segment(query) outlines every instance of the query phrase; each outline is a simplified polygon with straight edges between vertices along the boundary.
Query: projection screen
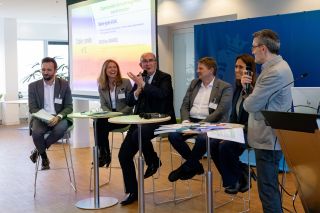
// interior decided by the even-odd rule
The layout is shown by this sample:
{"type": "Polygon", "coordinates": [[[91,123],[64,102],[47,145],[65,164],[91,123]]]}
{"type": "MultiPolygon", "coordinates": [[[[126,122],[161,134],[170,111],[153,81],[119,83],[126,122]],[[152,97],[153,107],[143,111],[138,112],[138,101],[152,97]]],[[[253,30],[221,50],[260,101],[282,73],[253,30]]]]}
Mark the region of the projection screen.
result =
{"type": "Polygon", "coordinates": [[[114,59],[119,63],[122,77],[127,77],[127,72],[132,72],[137,74],[142,70],[139,66],[139,61],[140,55],[144,52],[152,52],[157,53],[156,10],[156,0],[90,0],[68,5],[69,50],[69,60],[70,76],[72,93],[74,97],[93,98],[98,96],[97,79],[100,73],[103,62],[108,59],[114,59]]]}

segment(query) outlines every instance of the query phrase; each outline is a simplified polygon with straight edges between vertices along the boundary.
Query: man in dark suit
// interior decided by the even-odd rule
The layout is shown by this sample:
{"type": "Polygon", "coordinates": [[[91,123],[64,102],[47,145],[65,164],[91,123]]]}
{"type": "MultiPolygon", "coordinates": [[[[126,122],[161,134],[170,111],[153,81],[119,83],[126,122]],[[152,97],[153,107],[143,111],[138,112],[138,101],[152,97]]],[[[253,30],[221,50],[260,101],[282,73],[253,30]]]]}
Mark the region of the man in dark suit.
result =
{"type": "MultiPolygon", "coordinates": [[[[152,53],[144,53],[140,59],[140,67],[145,71],[137,76],[129,72],[128,75],[135,83],[134,87],[127,97],[127,102],[129,106],[135,106],[134,114],[147,113],[161,113],[170,115],[171,119],[168,123],[175,123],[175,116],[173,106],[173,90],[170,75],[157,69],[157,61],[155,55],[152,53]]],[[[130,204],[138,199],[138,188],[134,163],[133,159],[138,150],[138,129],[136,125],[132,125],[129,130],[127,135],[121,146],[119,153],[119,159],[123,175],[125,187],[125,191],[129,195],[120,203],[124,205],[130,204]]],[[[142,150],[147,166],[148,166],[144,175],[144,179],[153,175],[161,165],[157,154],[154,150],[151,141],[154,137],[154,131],[159,125],[165,123],[142,125],[141,129],[142,135],[142,150]]]]}
{"type": "MultiPolygon", "coordinates": [[[[197,72],[199,78],[193,80],[190,85],[186,93],[180,110],[181,114],[181,119],[183,123],[194,122],[194,123],[201,122],[209,122],[216,123],[228,121],[232,102],[232,86],[228,83],[216,78],[217,66],[215,59],[207,57],[199,59],[197,72]]],[[[188,134],[185,135],[181,133],[175,132],[169,134],[169,140],[172,145],[177,151],[186,161],[177,169],[171,172],[168,177],[169,181],[173,182],[179,179],[184,180],[189,179],[198,174],[205,173],[202,165],[199,161],[203,155],[202,146],[200,146],[196,143],[192,150],[185,141],[189,138],[195,136],[188,134]]],[[[202,137],[200,134],[197,138],[202,137]]]]}
{"type": "Polygon", "coordinates": [[[50,147],[50,145],[61,139],[71,123],[71,121],[67,120],[67,115],[73,111],[71,91],[68,82],[60,78],[56,78],[57,68],[57,64],[54,58],[47,57],[42,59],[41,68],[43,79],[30,83],[28,89],[28,96],[29,112],[32,114],[44,109],[48,113],[54,115],[54,117],[46,123],[36,118],[31,118],[30,127],[33,140],[36,147],[32,152],[30,158],[34,164],[37,160],[38,156],[40,155],[42,159],[42,170],[46,169],[50,169],[50,163],[45,150],[50,147]],[[44,137],[47,132],[51,131],[47,138],[44,137]]]}

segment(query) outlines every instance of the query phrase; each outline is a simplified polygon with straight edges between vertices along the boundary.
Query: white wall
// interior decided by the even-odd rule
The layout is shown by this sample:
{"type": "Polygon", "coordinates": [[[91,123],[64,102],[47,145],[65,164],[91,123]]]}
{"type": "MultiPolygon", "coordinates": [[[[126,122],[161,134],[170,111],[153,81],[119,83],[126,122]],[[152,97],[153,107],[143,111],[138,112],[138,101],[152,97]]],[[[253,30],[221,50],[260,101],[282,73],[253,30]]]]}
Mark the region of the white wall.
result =
{"type": "Polygon", "coordinates": [[[38,23],[18,23],[17,26],[17,35],[18,39],[37,40],[46,40],[63,41],[67,41],[68,39],[68,32],[67,23],[63,24],[58,24],[38,23]]]}
{"type": "Polygon", "coordinates": [[[161,25],[176,24],[182,22],[206,19],[214,17],[223,16],[237,13],[238,19],[242,19],[256,17],[297,12],[315,10],[320,9],[320,1],[308,0],[233,0],[165,0],[158,0],[158,24],[161,25]]]}

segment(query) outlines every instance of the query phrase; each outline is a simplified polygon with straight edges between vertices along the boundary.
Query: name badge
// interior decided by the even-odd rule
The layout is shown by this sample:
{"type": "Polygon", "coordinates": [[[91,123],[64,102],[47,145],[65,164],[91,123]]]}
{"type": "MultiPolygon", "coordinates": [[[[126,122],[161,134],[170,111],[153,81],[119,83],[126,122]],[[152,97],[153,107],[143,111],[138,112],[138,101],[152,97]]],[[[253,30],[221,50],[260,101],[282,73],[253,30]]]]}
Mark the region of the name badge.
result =
{"type": "Polygon", "coordinates": [[[214,109],[214,110],[217,109],[218,104],[216,103],[210,102],[209,104],[209,108],[214,109]]]}
{"type": "Polygon", "coordinates": [[[124,99],[125,97],[125,93],[122,93],[118,94],[118,99],[124,99]]]}
{"type": "Polygon", "coordinates": [[[54,103],[57,104],[62,104],[62,99],[60,98],[55,98],[54,103]]]}

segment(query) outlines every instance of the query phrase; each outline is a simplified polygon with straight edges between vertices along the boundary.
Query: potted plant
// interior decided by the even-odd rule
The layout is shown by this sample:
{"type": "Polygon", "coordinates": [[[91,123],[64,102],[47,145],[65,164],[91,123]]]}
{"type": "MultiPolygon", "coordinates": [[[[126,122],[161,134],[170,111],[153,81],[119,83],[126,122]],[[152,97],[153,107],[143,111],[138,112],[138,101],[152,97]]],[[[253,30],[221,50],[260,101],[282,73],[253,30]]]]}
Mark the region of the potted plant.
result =
{"type": "MultiPolygon", "coordinates": [[[[38,62],[31,67],[35,70],[30,74],[28,75],[23,79],[23,83],[28,82],[32,80],[38,80],[42,78],[41,69],[41,64],[38,62]]],[[[69,81],[69,78],[68,65],[64,64],[60,64],[62,65],[58,65],[57,70],[57,77],[59,77],[68,81],[69,81]]],[[[52,57],[57,60],[62,58],[58,56],[52,57]]]]}

